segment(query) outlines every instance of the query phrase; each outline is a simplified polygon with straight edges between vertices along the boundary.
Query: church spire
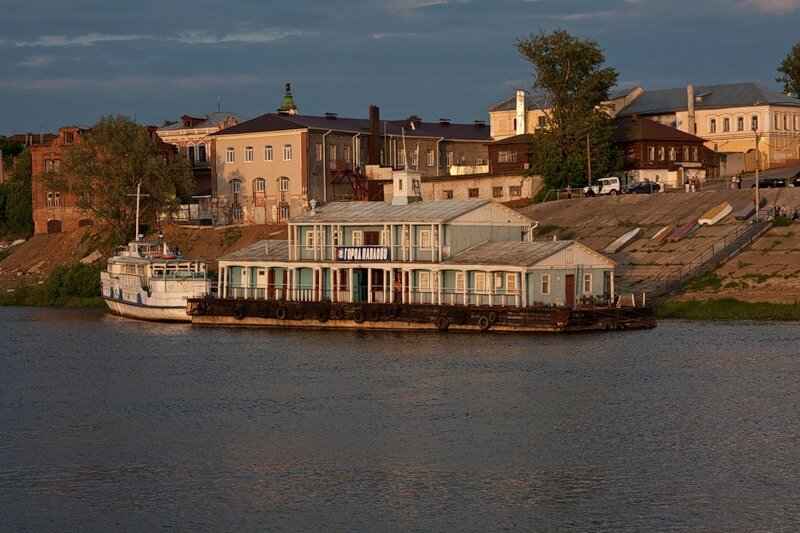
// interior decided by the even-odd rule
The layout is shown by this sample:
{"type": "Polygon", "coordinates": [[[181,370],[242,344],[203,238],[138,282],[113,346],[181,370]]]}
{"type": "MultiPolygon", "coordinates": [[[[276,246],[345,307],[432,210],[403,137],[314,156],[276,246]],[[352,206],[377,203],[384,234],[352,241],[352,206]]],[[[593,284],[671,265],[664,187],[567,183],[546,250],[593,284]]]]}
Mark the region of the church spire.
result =
{"type": "Polygon", "coordinates": [[[295,115],[299,114],[298,109],[294,102],[293,97],[291,92],[290,83],[286,83],[286,87],[284,96],[283,101],[281,107],[276,111],[280,114],[295,115]]]}

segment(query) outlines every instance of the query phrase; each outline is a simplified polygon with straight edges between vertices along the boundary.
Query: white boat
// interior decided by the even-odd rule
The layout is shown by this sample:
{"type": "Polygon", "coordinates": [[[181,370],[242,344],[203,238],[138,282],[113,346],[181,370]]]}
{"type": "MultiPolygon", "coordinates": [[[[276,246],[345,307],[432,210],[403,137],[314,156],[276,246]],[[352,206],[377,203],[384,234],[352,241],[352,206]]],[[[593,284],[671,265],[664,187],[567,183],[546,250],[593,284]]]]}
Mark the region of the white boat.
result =
{"type": "Polygon", "coordinates": [[[102,296],[112,313],[131,318],[159,321],[177,321],[188,322],[192,319],[186,313],[187,298],[200,298],[210,293],[205,261],[182,258],[169,250],[163,240],[157,241],[137,240],[117,249],[114,256],[108,259],[107,268],[101,273],[102,296]]]}
{"type": "Polygon", "coordinates": [[[614,241],[606,247],[604,251],[611,254],[616,253],[622,249],[629,244],[643,233],[643,228],[636,228],[629,231],[614,241]]]}

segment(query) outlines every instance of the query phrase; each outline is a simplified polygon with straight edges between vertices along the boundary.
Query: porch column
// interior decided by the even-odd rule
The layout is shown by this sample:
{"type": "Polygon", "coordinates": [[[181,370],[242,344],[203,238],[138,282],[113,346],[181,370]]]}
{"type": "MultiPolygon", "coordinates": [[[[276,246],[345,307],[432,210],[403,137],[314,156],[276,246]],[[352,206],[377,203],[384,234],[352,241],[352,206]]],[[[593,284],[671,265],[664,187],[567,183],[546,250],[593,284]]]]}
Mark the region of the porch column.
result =
{"type": "Polygon", "coordinates": [[[367,300],[368,303],[373,303],[372,284],[372,268],[367,268],[367,287],[368,291],[367,300]]]}
{"type": "Polygon", "coordinates": [[[613,302],[615,299],[615,282],[614,271],[610,271],[610,285],[611,301],[613,302]]]}
{"type": "Polygon", "coordinates": [[[349,267],[348,272],[348,302],[352,303],[354,300],[354,269],[349,267]]]}
{"type": "Polygon", "coordinates": [[[528,279],[526,271],[521,271],[521,281],[520,285],[522,302],[522,307],[527,307],[528,303],[528,279]]]}
{"type": "Polygon", "coordinates": [[[226,292],[226,285],[225,281],[227,269],[227,267],[220,267],[220,275],[217,283],[218,285],[218,294],[221,298],[225,298],[226,292]]]}

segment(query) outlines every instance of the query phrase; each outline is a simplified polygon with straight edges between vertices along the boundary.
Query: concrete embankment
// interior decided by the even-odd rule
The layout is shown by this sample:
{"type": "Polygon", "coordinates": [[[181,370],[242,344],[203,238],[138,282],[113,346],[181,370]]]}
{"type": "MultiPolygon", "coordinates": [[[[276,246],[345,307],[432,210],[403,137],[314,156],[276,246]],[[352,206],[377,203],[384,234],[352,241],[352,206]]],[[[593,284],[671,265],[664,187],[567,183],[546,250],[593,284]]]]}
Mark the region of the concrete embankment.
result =
{"type": "MultiPolygon", "coordinates": [[[[625,195],[613,197],[580,198],[536,204],[520,209],[524,214],[540,222],[541,239],[576,239],[600,252],[613,241],[633,228],[641,227],[644,231],[641,237],[610,257],[618,263],[619,288],[624,291],[647,291],[656,294],[663,293],[668,284],[683,277],[691,266],[732,240],[752,223],[752,218],[745,221],[736,220],[733,215],[754,199],[753,189],[736,190],[713,190],[688,193],[675,191],[650,195],[625,195]],[[679,242],[652,243],[651,238],[669,223],[684,224],[722,202],[729,202],[733,207],[732,213],[713,226],[704,226],[679,242]]],[[[767,301],[779,303],[791,303],[798,299],[800,284],[800,224],[794,223],[789,226],[772,228],[716,270],[720,282],[700,294],[690,294],[682,296],[703,298],[730,297],[748,301],[767,301]]],[[[777,205],[791,212],[796,208],[800,209],[800,188],[762,190],[761,195],[767,202],[761,213],[763,218],[777,205]]]]}

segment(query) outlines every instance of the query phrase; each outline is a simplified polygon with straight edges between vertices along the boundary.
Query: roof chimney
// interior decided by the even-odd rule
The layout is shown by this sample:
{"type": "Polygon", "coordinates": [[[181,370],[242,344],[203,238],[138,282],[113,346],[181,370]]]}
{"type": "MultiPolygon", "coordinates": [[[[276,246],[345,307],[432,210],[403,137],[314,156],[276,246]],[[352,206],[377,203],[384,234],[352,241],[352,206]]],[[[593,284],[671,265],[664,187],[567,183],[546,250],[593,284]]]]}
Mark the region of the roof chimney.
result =
{"type": "Polygon", "coordinates": [[[374,105],[369,106],[369,121],[370,135],[368,149],[368,159],[367,163],[370,165],[380,165],[380,151],[381,147],[380,130],[379,107],[374,105]]]}
{"type": "Polygon", "coordinates": [[[516,135],[523,134],[526,132],[525,121],[525,92],[519,89],[516,93],[516,135]]]}
{"type": "Polygon", "coordinates": [[[688,133],[693,135],[696,133],[695,116],[695,99],[694,88],[692,84],[687,85],[687,97],[688,125],[687,123],[688,133]]]}

